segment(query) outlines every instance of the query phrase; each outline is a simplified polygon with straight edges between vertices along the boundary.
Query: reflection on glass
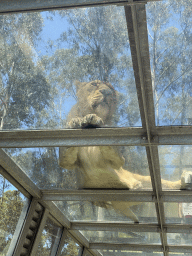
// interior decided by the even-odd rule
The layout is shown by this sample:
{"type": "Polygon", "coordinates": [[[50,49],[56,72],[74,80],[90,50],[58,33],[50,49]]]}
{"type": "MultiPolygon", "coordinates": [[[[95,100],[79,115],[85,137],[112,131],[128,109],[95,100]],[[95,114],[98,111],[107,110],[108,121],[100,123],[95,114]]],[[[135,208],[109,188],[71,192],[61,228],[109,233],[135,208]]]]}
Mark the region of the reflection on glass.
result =
{"type": "Polygon", "coordinates": [[[47,220],[41,236],[41,240],[39,242],[38,249],[36,255],[36,256],[40,256],[43,255],[48,256],[55,255],[59,242],[61,235],[62,230],[60,226],[59,226],[54,222],[50,219],[48,218],[47,220]]]}
{"type": "MultiPolygon", "coordinates": [[[[55,11],[11,14],[1,16],[2,26],[0,30],[1,34],[1,72],[2,76],[0,87],[2,103],[0,107],[0,129],[40,129],[65,128],[69,117],[74,117],[74,110],[70,112],[75,103],[82,100],[89,104],[89,111],[83,114],[86,104],[76,113],[79,117],[90,113],[100,115],[106,114],[111,120],[104,119],[105,125],[120,126],[141,126],[140,116],[133,72],[124,8],[115,6],[97,7],[55,11]],[[78,82],[90,82],[98,80],[109,89],[105,93],[103,89],[96,92],[99,101],[89,100],[86,90],[80,96],[78,82]],[[109,100],[112,95],[116,95],[113,101],[109,100]],[[108,109],[113,108],[109,116],[108,109]]],[[[87,87],[83,83],[81,87],[87,87]]],[[[93,85],[94,90],[98,87],[93,85]]]]}
{"type": "Polygon", "coordinates": [[[83,252],[83,256],[91,256],[90,252],[89,254],[88,251],[87,250],[83,252]]]}
{"type": "MultiPolygon", "coordinates": [[[[78,256],[78,251],[79,253],[80,246],[76,243],[75,242],[68,234],[65,240],[65,242],[60,254],[58,255],[61,256],[78,256]]],[[[86,255],[88,256],[88,254],[86,255]]]]}
{"type": "MultiPolygon", "coordinates": [[[[165,189],[169,188],[172,189],[180,189],[181,187],[181,183],[180,181],[182,177],[184,177],[189,174],[189,178],[191,176],[192,158],[192,146],[175,145],[173,146],[159,146],[160,167],[162,179],[174,182],[172,186],[166,187],[165,184],[162,184],[162,188],[165,189]]],[[[192,184],[190,184],[191,180],[191,178],[187,181],[182,186],[184,185],[183,189],[184,188],[191,188],[192,184]]]]}
{"type": "Polygon", "coordinates": [[[166,223],[185,224],[192,224],[192,203],[181,203],[183,202],[177,203],[173,203],[167,202],[169,203],[164,203],[165,213],[166,219],[166,223]]]}
{"type": "Polygon", "coordinates": [[[28,199],[23,196],[17,189],[2,176],[0,174],[0,251],[1,255],[12,255],[12,248],[14,248],[14,244],[10,245],[12,243],[16,243],[16,242],[26,214],[28,206],[28,199]]]}
{"type": "Polygon", "coordinates": [[[51,188],[74,189],[89,187],[90,188],[116,188],[146,189],[151,189],[151,181],[149,176],[149,172],[145,148],[143,147],[95,147],[71,147],[67,149],[64,148],[62,154],[60,162],[61,166],[66,168],[61,168],[58,163],[59,161],[59,148],[43,148],[5,149],[5,151],[39,188],[51,188]],[[72,164],[69,166],[63,163],[69,155],[71,159],[71,151],[79,150],[82,152],[73,155],[74,159],[72,164]],[[85,171],[89,173],[96,173],[97,175],[91,177],[89,182],[87,183],[84,175],[85,171]],[[139,178],[133,175],[140,174],[139,178]],[[82,166],[87,166],[87,168],[85,167],[82,171],[82,166]],[[107,184],[106,183],[111,180],[111,183],[107,184]],[[116,172],[120,175],[117,177],[116,172]],[[108,179],[109,175],[112,179],[108,179]],[[105,175],[108,178],[104,178],[105,175]]]}
{"type": "Polygon", "coordinates": [[[131,206],[130,207],[131,202],[116,202],[119,203],[123,203],[125,208],[114,209],[112,202],[103,202],[71,201],[65,201],[63,202],[59,201],[55,201],[57,206],[70,221],[76,220],[97,221],[104,221],[108,222],[111,221],[113,222],[118,221],[133,222],[132,216],[130,216],[130,210],[137,218],[140,223],[157,223],[157,220],[155,206],[153,203],[143,203],[131,206]]]}
{"type": "Polygon", "coordinates": [[[126,232],[121,232],[101,231],[86,231],[82,230],[81,232],[89,241],[90,242],[97,243],[101,242],[106,243],[110,241],[110,243],[123,243],[127,244],[128,243],[133,244],[137,243],[148,244],[160,244],[160,235],[159,233],[141,232],[128,231],[126,232]]]}
{"type": "MultiPolygon", "coordinates": [[[[109,255],[114,256],[142,256],[140,255],[145,256],[163,256],[163,253],[161,252],[152,252],[138,251],[134,251],[120,250],[122,251],[118,250],[99,250],[102,254],[104,256],[111,256],[109,255]]],[[[174,256],[176,256],[175,254],[174,256]]]]}
{"type": "Polygon", "coordinates": [[[152,75],[152,82],[155,102],[156,122],[157,125],[192,125],[192,104],[191,71],[191,48],[192,44],[191,39],[192,28],[191,25],[192,19],[190,13],[192,5],[191,1],[176,1],[178,0],[168,1],[165,0],[161,1],[151,2],[147,4],[147,9],[148,34],[150,51],[150,55],[152,75]]]}
{"type": "Polygon", "coordinates": [[[191,253],[184,253],[178,252],[180,253],[174,252],[176,253],[172,252],[169,252],[169,256],[191,256],[191,253]]]}
{"type": "Polygon", "coordinates": [[[170,245],[192,245],[192,232],[187,231],[187,233],[167,233],[167,238],[169,246],[170,245]]]}

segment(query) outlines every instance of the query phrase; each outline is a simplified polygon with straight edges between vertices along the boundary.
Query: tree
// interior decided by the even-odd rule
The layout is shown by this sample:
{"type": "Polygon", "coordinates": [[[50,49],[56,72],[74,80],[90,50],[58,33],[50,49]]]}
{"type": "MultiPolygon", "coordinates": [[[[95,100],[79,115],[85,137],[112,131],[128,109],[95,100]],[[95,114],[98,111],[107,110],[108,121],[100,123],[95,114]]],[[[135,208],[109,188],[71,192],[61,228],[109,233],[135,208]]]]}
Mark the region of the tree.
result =
{"type": "Polygon", "coordinates": [[[25,202],[22,198],[19,191],[15,190],[8,190],[0,195],[0,206],[1,210],[0,219],[0,252],[2,252],[4,256],[7,252],[12,238],[15,231],[16,227],[18,221],[23,207],[25,202]]]}
{"type": "Polygon", "coordinates": [[[1,33],[0,44],[1,51],[0,62],[0,115],[1,118],[0,123],[0,129],[9,129],[25,127],[36,126],[43,110],[49,103],[50,98],[49,91],[50,87],[42,71],[35,62],[34,46],[39,38],[40,33],[42,29],[43,21],[40,13],[30,13],[26,14],[1,15],[0,20],[0,29],[1,33]]]}
{"type": "Polygon", "coordinates": [[[147,8],[149,33],[150,51],[152,71],[152,82],[154,94],[156,113],[156,119],[157,125],[168,124],[188,124],[188,119],[186,114],[191,95],[191,82],[190,78],[191,74],[191,33],[190,29],[191,19],[191,15],[190,11],[192,7],[192,1],[176,1],[167,1],[150,3],[147,8]]]}
{"type": "Polygon", "coordinates": [[[42,233],[41,238],[39,242],[38,249],[36,255],[45,255],[43,256],[49,255],[55,253],[55,251],[59,243],[62,229],[54,222],[49,218],[46,221],[46,223],[42,233]]]}
{"type": "Polygon", "coordinates": [[[41,60],[47,71],[49,79],[54,84],[54,88],[59,88],[60,93],[66,97],[70,95],[76,99],[74,81],[76,80],[83,81],[89,81],[97,79],[110,82],[119,92],[119,102],[118,113],[116,116],[115,124],[119,126],[133,126],[138,122],[140,122],[138,105],[131,58],[126,24],[125,19],[124,9],[111,6],[107,7],[102,7],[83,9],[65,11],[61,11],[54,13],[55,16],[60,15],[67,27],[67,31],[63,32],[58,40],[58,46],[51,56],[43,56],[41,60]]]}
{"type": "Polygon", "coordinates": [[[78,244],[76,244],[72,238],[68,235],[66,239],[63,247],[61,251],[61,256],[77,256],[78,254],[79,249],[80,249],[78,244]]]}
{"type": "MultiPolygon", "coordinates": [[[[191,124],[191,76],[192,72],[191,65],[192,54],[191,41],[192,36],[191,25],[191,21],[192,17],[191,13],[192,7],[192,1],[175,1],[164,1],[147,4],[147,16],[149,35],[152,76],[152,81],[155,103],[156,125],[182,125],[191,124]]],[[[176,180],[180,178],[183,168],[185,150],[183,146],[179,147],[179,153],[177,146],[164,147],[166,146],[160,148],[161,162],[161,169],[162,177],[166,179],[176,180]],[[167,167],[163,164],[167,163],[167,167]],[[175,166],[175,161],[178,164],[175,166]]]]}

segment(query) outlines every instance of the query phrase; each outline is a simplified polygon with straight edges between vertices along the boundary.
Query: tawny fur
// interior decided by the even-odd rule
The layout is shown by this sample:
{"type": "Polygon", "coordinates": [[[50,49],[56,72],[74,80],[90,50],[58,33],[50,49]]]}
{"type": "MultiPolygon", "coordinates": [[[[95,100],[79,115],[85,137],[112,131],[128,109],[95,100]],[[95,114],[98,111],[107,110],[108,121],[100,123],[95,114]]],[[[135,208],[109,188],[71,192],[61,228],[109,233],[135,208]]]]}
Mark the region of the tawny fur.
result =
{"type": "MultiPolygon", "coordinates": [[[[93,147],[61,147],[59,151],[59,164],[60,166],[69,170],[78,169],[78,174],[79,188],[87,188],[96,189],[100,188],[111,189],[115,188],[122,189],[133,189],[131,190],[149,188],[151,185],[151,180],[150,176],[144,176],[132,173],[130,171],[123,169],[124,159],[118,151],[118,147],[110,146],[95,146],[93,147]]],[[[113,117],[115,113],[117,104],[117,93],[110,84],[106,84],[98,80],[87,83],[76,82],[78,102],[72,109],[68,116],[69,128],[81,128],[87,125],[96,125],[100,127],[104,124],[109,125],[113,123],[113,117]]],[[[135,221],[138,221],[137,216],[131,211],[129,207],[139,203],[135,202],[121,202],[113,201],[111,202],[102,203],[106,208],[108,203],[111,206],[117,211],[121,213],[135,221]]],[[[181,186],[181,180],[175,182],[167,181],[162,179],[161,181],[164,188],[171,189],[179,189],[181,186]]]]}

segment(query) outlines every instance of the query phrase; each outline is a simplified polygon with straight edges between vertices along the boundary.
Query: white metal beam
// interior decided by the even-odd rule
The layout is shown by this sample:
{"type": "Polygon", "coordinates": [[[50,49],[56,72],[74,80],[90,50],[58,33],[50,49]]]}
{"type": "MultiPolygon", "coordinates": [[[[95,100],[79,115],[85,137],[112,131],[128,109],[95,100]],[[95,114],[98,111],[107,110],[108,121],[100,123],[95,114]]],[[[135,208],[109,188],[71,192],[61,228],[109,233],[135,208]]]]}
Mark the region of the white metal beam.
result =
{"type": "Polygon", "coordinates": [[[175,127],[158,127],[152,128],[151,133],[150,131],[151,137],[150,143],[146,136],[146,130],[140,127],[130,128],[108,128],[86,129],[73,129],[51,130],[31,130],[9,131],[0,131],[0,148],[20,148],[49,147],[72,146],[97,146],[112,145],[137,146],[149,146],[149,143],[151,146],[166,145],[192,145],[192,126],[188,127],[180,126],[175,127]]]}
{"type": "Polygon", "coordinates": [[[89,248],[93,249],[102,250],[123,250],[138,251],[155,252],[153,251],[162,252],[162,247],[161,245],[157,245],[153,244],[154,245],[142,244],[134,244],[116,243],[112,243],[114,244],[108,243],[90,243],[89,246],[89,248]]]}
{"type": "Polygon", "coordinates": [[[154,195],[152,191],[140,191],[120,190],[112,190],[114,189],[108,190],[110,189],[104,190],[85,189],[77,190],[61,190],[55,189],[51,190],[47,189],[43,189],[45,190],[41,190],[42,197],[41,200],[46,201],[119,201],[140,202],[155,202],[155,200],[154,195]]]}
{"type": "Polygon", "coordinates": [[[109,145],[146,145],[146,140],[144,134],[145,134],[145,130],[141,128],[101,128],[97,129],[75,129],[53,130],[42,130],[20,131],[0,131],[0,148],[15,148],[19,147],[23,148],[36,147],[49,147],[72,146],[86,146],[109,145]]]}
{"type": "Polygon", "coordinates": [[[144,3],[154,1],[159,1],[157,0],[106,0],[53,0],[55,1],[39,0],[1,0],[0,3],[0,13],[18,12],[31,11],[39,10],[43,11],[51,9],[56,9],[86,7],[99,6],[104,5],[102,6],[114,4],[117,5],[137,4],[144,3]]]}
{"type": "MultiPolygon", "coordinates": [[[[123,232],[129,232],[127,231],[136,232],[156,232],[160,233],[162,231],[161,230],[158,224],[142,223],[138,224],[125,222],[111,222],[107,222],[87,221],[72,221],[71,224],[71,228],[69,229],[75,230],[79,230],[98,231],[102,231],[123,232]]],[[[192,224],[167,224],[163,226],[164,230],[164,232],[169,233],[191,233],[192,228],[192,224]]]]}

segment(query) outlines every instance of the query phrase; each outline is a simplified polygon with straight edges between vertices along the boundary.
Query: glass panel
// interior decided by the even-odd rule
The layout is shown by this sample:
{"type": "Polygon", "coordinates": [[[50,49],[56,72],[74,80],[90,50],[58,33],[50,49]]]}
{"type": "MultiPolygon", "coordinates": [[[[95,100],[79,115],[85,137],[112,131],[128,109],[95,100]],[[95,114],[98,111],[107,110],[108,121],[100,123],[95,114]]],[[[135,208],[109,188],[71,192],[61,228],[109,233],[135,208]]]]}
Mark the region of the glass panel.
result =
{"type": "Polygon", "coordinates": [[[133,218],[137,218],[140,223],[157,223],[157,220],[155,206],[153,203],[142,203],[138,204],[133,202],[134,203],[128,202],[103,202],[71,201],[65,201],[63,202],[59,201],[55,202],[58,207],[63,213],[70,221],[76,220],[97,221],[108,221],[106,222],[113,221],[111,222],[120,221],[131,222],[136,220],[133,218]],[[131,206],[131,204],[136,204],[134,205],[131,206]]]}
{"type": "MultiPolygon", "coordinates": [[[[152,252],[138,251],[134,251],[120,250],[122,251],[116,250],[100,250],[100,252],[101,252],[103,256],[142,256],[140,255],[145,256],[162,256],[165,255],[161,252],[152,252]]],[[[175,254],[174,256],[176,256],[175,254]]]]}
{"type": "Polygon", "coordinates": [[[191,49],[192,43],[191,39],[192,31],[191,25],[192,21],[191,11],[192,7],[192,1],[179,1],[175,0],[169,1],[164,0],[162,1],[157,1],[148,3],[146,8],[147,12],[148,32],[152,77],[152,82],[155,102],[156,122],[157,125],[192,125],[192,112],[191,65],[192,53],[191,49]]]}
{"type": "Polygon", "coordinates": [[[0,112],[0,129],[40,129],[65,128],[72,118],[85,116],[89,114],[96,114],[102,118],[106,126],[141,126],[141,122],[136,91],[125,16],[123,7],[111,6],[86,8],[55,11],[10,14],[1,16],[1,25],[0,32],[2,36],[0,41],[1,51],[1,76],[0,85],[1,97],[0,112]]]}
{"type": "Polygon", "coordinates": [[[101,231],[86,231],[82,230],[81,232],[89,241],[90,242],[97,243],[101,242],[106,243],[110,241],[110,243],[123,243],[127,244],[128,243],[133,244],[137,243],[146,244],[160,244],[160,235],[159,233],[145,232],[136,232],[132,231],[128,232],[121,232],[101,231]]]}
{"type": "Polygon", "coordinates": [[[192,245],[192,232],[188,231],[186,232],[188,233],[167,233],[168,244],[173,245],[192,245]]]}
{"type": "Polygon", "coordinates": [[[55,255],[59,242],[61,236],[62,230],[63,229],[59,226],[49,218],[46,221],[46,223],[42,233],[40,243],[39,241],[38,249],[36,255],[37,256],[42,256],[40,255],[48,256],[55,255]]]}
{"type": "Polygon", "coordinates": [[[181,146],[178,145],[174,146],[159,146],[160,167],[162,179],[169,181],[170,182],[162,182],[162,185],[163,189],[180,189],[181,187],[181,177],[183,181],[182,184],[183,188],[191,188],[192,184],[190,183],[192,182],[191,178],[192,154],[192,146],[181,146]],[[184,179],[185,177],[185,181],[184,183],[184,179]]]}
{"type": "Polygon", "coordinates": [[[129,189],[127,188],[136,189],[151,189],[151,180],[149,176],[149,172],[145,148],[143,147],[97,147],[81,147],[61,148],[60,164],[67,169],[63,169],[58,165],[59,157],[59,149],[55,148],[5,149],[5,151],[20,167],[39,188],[61,188],[65,189],[90,188],[118,188],[129,189]],[[90,177],[88,183],[86,179],[86,175],[90,177]],[[81,169],[77,171],[79,165],[81,169]]]}
{"type": "Polygon", "coordinates": [[[17,189],[2,176],[0,174],[0,230],[0,255],[12,255],[14,247],[17,241],[20,231],[22,227],[23,221],[25,218],[29,203],[28,199],[21,194],[17,189]]]}
{"type": "Polygon", "coordinates": [[[60,254],[58,255],[61,256],[78,256],[78,253],[81,247],[76,243],[75,242],[71,237],[67,235],[66,240],[65,238],[65,242],[60,254]]]}
{"type": "Polygon", "coordinates": [[[184,256],[191,256],[191,253],[184,253],[178,252],[180,253],[174,252],[176,253],[172,252],[169,252],[169,256],[181,256],[179,255],[184,256]]]}
{"type": "Polygon", "coordinates": [[[83,252],[83,256],[91,256],[91,255],[87,250],[83,252]]]}
{"type": "Polygon", "coordinates": [[[164,203],[165,209],[166,222],[168,223],[185,224],[191,224],[192,226],[192,203],[172,203],[168,202],[170,203],[164,203]]]}

